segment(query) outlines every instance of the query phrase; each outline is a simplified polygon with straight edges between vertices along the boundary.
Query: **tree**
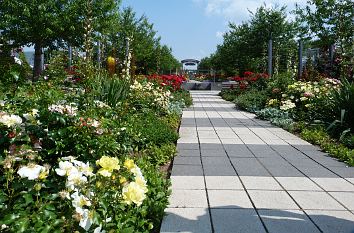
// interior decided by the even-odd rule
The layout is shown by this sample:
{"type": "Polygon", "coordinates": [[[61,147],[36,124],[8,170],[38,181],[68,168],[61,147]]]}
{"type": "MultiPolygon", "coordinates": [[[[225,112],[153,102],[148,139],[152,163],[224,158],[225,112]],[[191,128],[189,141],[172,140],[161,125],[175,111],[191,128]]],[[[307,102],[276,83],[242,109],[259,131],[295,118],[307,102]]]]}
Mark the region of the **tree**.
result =
{"type": "Polygon", "coordinates": [[[354,21],[353,22],[354,14],[354,2],[350,0],[324,0],[320,1],[316,0],[307,0],[307,6],[303,8],[297,6],[295,13],[297,14],[297,19],[301,25],[301,32],[300,36],[305,39],[313,40],[315,37],[319,46],[324,47],[328,49],[330,45],[335,44],[337,48],[336,51],[342,61],[343,70],[349,71],[351,78],[353,75],[353,57],[354,53],[353,49],[354,21]]]}
{"type": "Polygon", "coordinates": [[[89,18],[93,20],[89,23],[89,27],[96,27],[95,30],[100,31],[106,26],[105,22],[109,22],[109,18],[116,12],[119,1],[113,0],[93,0],[87,1],[81,0],[19,0],[15,1],[7,0],[2,0],[0,3],[0,29],[4,38],[9,41],[13,41],[13,47],[29,46],[34,45],[35,52],[34,67],[34,77],[38,76],[42,73],[41,59],[43,48],[50,47],[59,47],[63,42],[67,42],[75,44],[80,44],[84,35],[85,28],[88,24],[85,24],[85,19],[89,18]],[[86,6],[88,1],[91,9],[88,11],[86,6]]]}
{"type": "Polygon", "coordinates": [[[287,69],[287,63],[283,64],[281,61],[291,59],[287,56],[293,54],[296,49],[296,45],[294,39],[296,28],[294,23],[287,20],[286,8],[284,7],[267,8],[264,6],[258,8],[255,13],[251,13],[251,19],[238,25],[234,23],[229,23],[230,30],[226,33],[224,35],[222,44],[218,46],[212,60],[214,65],[228,74],[242,73],[247,70],[262,72],[266,72],[267,64],[267,48],[269,39],[273,39],[274,66],[273,70],[278,71],[280,68],[287,69]]]}
{"type": "Polygon", "coordinates": [[[126,52],[126,39],[130,38],[129,48],[132,54],[132,58],[133,72],[140,74],[144,74],[157,73],[161,70],[168,71],[179,67],[179,62],[172,56],[172,50],[165,45],[161,45],[161,38],[157,36],[157,31],[155,31],[153,26],[145,15],[138,17],[132,8],[128,7],[123,9],[120,14],[117,24],[119,26],[116,31],[112,31],[109,37],[110,45],[107,46],[107,54],[111,53],[121,61],[125,60],[126,52]]]}

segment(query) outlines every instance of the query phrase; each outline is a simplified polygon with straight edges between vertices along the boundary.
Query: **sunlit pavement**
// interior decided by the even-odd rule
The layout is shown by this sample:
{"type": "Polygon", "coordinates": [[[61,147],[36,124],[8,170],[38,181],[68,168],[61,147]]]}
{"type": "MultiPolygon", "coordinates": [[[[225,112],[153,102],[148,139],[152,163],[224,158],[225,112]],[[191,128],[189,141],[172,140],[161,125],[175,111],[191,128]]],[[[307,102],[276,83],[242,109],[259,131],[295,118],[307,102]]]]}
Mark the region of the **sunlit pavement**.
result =
{"type": "Polygon", "coordinates": [[[276,233],[304,233],[309,232],[354,233],[354,168],[347,167],[345,164],[327,156],[316,147],[282,129],[273,126],[268,122],[255,119],[255,115],[235,109],[234,104],[222,100],[215,91],[192,91],[194,106],[184,110],[178,143],[178,155],[174,161],[171,178],[172,182],[172,193],[160,233],[182,232],[205,233],[212,232],[221,233],[272,232],[276,233]]]}

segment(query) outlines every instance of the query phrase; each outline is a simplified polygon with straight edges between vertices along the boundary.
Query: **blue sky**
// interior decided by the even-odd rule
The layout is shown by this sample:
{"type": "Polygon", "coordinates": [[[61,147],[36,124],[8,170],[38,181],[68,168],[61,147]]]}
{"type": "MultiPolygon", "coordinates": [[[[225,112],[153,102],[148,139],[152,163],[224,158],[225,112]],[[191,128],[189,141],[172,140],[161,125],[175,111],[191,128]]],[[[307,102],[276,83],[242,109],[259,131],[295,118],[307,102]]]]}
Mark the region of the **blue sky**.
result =
{"type": "Polygon", "coordinates": [[[254,11],[264,3],[268,6],[283,5],[287,5],[288,10],[294,9],[295,3],[304,5],[307,0],[266,0],[262,1],[254,0],[123,0],[123,6],[131,6],[136,12],[138,16],[145,14],[158,32],[158,35],[162,37],[162,42],[172,48],[174,56],[180,60],[188,58],[200,59],[214,52],[218,43],[222,43],[222,33],[227,31],[229,21],[239,23],[249,19],[249,10],[254,11]]]}

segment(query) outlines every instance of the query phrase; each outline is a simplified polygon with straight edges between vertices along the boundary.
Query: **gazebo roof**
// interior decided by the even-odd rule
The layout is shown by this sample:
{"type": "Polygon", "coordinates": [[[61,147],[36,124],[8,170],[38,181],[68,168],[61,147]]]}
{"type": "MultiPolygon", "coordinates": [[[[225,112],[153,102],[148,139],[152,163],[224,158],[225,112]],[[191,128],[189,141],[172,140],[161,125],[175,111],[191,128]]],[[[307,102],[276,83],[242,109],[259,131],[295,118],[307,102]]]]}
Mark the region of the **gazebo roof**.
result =
{"type": "Polygon", "coordinates": [[[189,65],[195,65],[199,64],[200,61],[195,59],[185,59],[181,61],[182,64],[189,65]]]}

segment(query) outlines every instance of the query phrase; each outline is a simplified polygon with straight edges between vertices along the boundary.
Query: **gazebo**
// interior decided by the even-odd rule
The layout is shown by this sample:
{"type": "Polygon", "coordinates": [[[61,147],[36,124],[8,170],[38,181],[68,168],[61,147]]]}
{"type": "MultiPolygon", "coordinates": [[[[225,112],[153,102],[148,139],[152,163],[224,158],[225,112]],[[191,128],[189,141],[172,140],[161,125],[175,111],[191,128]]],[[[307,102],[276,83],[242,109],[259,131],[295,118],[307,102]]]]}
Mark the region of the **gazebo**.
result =
{"type": "Polygon", "coordinates": [[[199,60],[193,59],[185,59],[181,61],[182,65],[185,66],[183,65],[188,66],[199,66],[197,65],[201,62],[199,60]]]}

